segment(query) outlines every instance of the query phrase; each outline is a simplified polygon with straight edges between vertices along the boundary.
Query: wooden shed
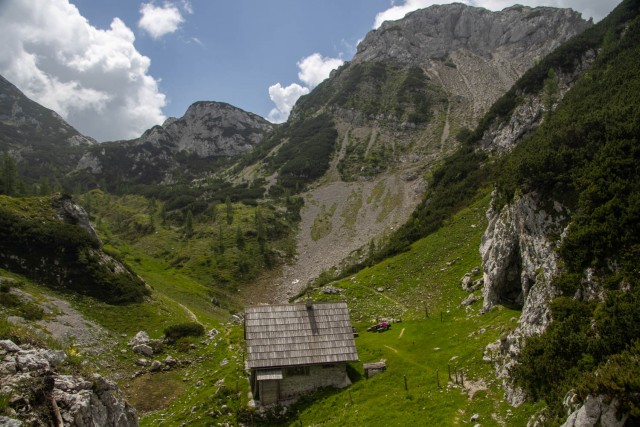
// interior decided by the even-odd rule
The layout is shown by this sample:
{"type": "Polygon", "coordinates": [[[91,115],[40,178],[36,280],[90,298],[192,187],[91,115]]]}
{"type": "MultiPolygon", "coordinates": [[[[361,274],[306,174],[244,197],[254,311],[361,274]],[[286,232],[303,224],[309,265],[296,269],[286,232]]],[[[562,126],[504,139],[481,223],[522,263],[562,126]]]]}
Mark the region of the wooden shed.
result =
{"type": "Polygon", "coordinates": [[[358,360],[352,328],[346,303],[314,303],[309,301],[301,304],[268,305],[245,308],[245,338],[247,346],[247,367],[250,371],[251,388],[255,400],[265,405],[294,400],[301,395],[325,387],[334,387],[341,388],[351,384],[346,371],[347,362],[358,360]]]}

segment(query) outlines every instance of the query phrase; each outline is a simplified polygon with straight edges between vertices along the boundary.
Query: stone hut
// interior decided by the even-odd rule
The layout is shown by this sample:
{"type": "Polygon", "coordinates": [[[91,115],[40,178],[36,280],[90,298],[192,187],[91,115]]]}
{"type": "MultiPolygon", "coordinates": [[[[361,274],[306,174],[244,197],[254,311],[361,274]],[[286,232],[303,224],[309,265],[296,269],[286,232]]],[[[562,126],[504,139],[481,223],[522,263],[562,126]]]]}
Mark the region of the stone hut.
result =
{"type": "Polygon", "coordinates": [[[308,301],[301,304],[268,305],[245,308],[245,338],[247,346],[247,367],[250,371],[250,381],[254,400],[266,405],[295,400],[302,395],[324,387],[345,387],[351,384],[346,371],[347,362],[358,360],[352,327],[346,302],[319,303],[308,301]]]}

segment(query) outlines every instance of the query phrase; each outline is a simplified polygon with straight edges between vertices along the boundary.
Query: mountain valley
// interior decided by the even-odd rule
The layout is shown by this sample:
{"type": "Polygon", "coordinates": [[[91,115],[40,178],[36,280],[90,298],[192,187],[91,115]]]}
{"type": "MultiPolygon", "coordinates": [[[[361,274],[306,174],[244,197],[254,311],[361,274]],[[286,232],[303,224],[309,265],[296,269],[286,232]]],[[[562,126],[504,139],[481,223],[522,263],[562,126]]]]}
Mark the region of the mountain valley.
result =
{"type": "Polygon", "coordinates": [[[420,9],[367,34],[354,57],[296,103],[287,122],[277,125],[225,103],[196,101],[181,118],[171,118],[133,140],[98,143],[78,133],[54,113],[29,100],[3,78],[0,91],[0,250],[0,423],[12,418],[28,425],[90,425],[98,419],[119,419],[118,425],[531,425],[636,425],[640,416],[640,321],[637,261],[640,216],[638,180],[640,1],[625,0],[606,18],[594,25],[568,9],[516,6],[498,12],[457,4],[420,9]],[[256,409],[245,369],[244,306],[305,301],[305,295],[315,301],[347,301],[360,360],[346,368],[353,384],[342,390],[323,389],[287,407],[256,409]],[[387,361],[387,371],[366,380],[363,362],[387,361]],[[381,334],[364,331],[382,319],[390,320],[392,329],[381,334]],[[49,377],[38,377],[45,360],[49,377]]]}

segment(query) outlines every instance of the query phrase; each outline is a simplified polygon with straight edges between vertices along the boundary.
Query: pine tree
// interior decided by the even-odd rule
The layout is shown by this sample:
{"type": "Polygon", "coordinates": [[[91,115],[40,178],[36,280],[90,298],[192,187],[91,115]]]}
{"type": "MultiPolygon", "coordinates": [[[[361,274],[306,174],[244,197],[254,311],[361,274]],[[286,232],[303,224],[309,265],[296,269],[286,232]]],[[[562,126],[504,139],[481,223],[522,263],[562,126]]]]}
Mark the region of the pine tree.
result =
{"type": "Polygon", "coordinates": [[[224,239],[222,227],[220,224],[219,228],[218,239],[216,248],[219,254],[223,254],[225,250],[224,239]]]}
{"type": "Polygon", "coordinates": [[[236,231],[236,245],[239,250],[240,250],[244,249],[245,245],[244,236],[240,226],[237,226],[236,231]]]}
{"type": "Polygon", "coordinates": [[[161,224],[164,226],[166,223],[166,209],[165,207],[166,203],[163,203],[161,206],[159,214],[161,220],[161,224]]]}
{"type": "Polygon", "coordinates": [[[38,191],[39,195],[43,196],[47,195],[51,193],[51,188],[49,184],[49,180],[45,177],[44,176],[40,178],[39,187],[38,191]]]}
{"type": "Polygon", "coordinates": [[[15,160],[5,151],[3,158],[2,177],[2,181],[3,185],[2,192],[7,195],[11,196],[15,195],[16,191],[17,181],[17,170],[15,160]]]}
{"type": "Polygon", "coordinates": [[[257,208],[255,212],[254,221],[256,229],[257,236],[257,240],[260,248],[260,252],[263,254],[265,253],[266,243],[266,232],[260,208],[257,208]]]}
{"type": "Polygon", "coordinates": [[[233,222],[233,206],[232,204],[229,196],[228,195],[225,201],[226,205],[226,218],[227,224],[231,225],[233,222]]]}
{"type": "Polygon", "coordinates": [[[185,221],[184,229],[185,237],[188,239],[192,237],[193,235],[193,216],[191,210],[188,210],[185,221]]]}

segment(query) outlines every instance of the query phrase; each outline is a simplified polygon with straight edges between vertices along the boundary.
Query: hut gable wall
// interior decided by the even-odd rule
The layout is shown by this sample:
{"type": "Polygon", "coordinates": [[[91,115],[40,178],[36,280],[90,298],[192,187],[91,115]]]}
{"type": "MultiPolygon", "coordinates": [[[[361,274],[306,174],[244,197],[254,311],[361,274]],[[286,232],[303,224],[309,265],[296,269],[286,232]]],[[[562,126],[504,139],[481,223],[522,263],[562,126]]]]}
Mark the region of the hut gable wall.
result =
{"type": "Polygon", "coordinates": [[[337,364],[330,367],[320,365],[308,366],[308,374],[302,375],[286,375],[280,382],[280,400],[286,400],[294,399],[304,394],[326,387],[342,388],[351,384],[346,371],[346,364],[337,364]]]}

